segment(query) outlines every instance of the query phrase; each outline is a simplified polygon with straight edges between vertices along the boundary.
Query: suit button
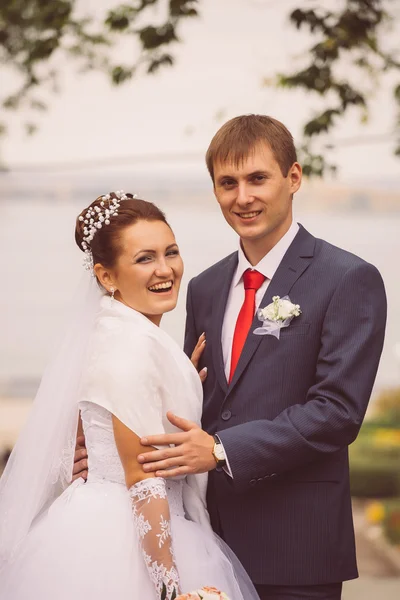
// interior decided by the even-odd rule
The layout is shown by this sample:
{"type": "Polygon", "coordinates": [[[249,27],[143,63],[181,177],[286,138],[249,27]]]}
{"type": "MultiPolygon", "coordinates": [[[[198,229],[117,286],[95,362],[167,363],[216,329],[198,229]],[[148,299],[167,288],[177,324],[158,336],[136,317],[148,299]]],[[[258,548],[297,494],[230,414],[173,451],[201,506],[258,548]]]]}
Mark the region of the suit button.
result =
{"type": "Polygon", "coordinates": [[[252,479],[251,481],[250,479],[250,485],[254,486],[254,484],[255,486],[257,482],[256,479],[252,479]]]}
{"type": "Polygon", "coordinates": [[[228,421],[231,418],[232,414],[230,410],[225,410],[224,412],[223,410],[221,417],[224,421],[228,421]]]}

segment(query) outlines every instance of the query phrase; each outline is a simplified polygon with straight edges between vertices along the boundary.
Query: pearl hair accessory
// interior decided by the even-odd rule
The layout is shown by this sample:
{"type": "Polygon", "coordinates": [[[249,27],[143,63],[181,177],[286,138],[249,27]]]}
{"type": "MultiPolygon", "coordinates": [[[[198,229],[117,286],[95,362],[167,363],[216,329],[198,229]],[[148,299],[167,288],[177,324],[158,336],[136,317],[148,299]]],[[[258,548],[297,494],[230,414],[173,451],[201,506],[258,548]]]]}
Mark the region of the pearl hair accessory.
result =
{"type": "MultiPolygon", "coordinates": [[[[117,217],[121,201],[128,199],[128,198],[122,189],[113,193],[113,198],[110,193],[101,197],[100,206],[89,207],[84,217],[79,215],[79,221],[84,222],[84,227],[83,231],[84,235],[81,245],[85,254],[83,265],[85,269],[91,272],[92,276],[95,276],[93,269],[93,255],[90,244],[94,237],[95,233],[105,225],[109,225],[112,217],[117,217]]],[[[137,193],[132,197],[137,199],[137,193]]]]}

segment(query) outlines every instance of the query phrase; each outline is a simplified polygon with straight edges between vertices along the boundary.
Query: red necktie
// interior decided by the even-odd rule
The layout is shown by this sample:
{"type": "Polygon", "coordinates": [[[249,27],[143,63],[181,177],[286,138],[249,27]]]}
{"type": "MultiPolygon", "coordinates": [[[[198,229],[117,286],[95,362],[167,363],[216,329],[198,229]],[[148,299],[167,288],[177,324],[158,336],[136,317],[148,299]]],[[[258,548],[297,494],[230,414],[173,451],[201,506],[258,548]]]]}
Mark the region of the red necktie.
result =
{"type": "Polygon", "coordinates": [[[255,314],[255,297],[256,293],[266,279],[262,274],[255,270],[248,269],[244,272],[243,277],[245,292],[245,298],[237,319],[234,333],[232,349],[231,364],[229,383],[231,382],[248,334],[255,314]]]}

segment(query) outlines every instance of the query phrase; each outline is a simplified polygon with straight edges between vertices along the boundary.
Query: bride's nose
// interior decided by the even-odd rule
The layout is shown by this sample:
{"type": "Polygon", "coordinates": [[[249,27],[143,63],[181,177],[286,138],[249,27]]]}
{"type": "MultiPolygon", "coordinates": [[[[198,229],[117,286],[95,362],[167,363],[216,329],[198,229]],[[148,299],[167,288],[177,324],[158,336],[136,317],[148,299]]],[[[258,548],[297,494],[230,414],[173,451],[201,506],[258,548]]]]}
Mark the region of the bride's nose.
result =
{"type": "Polygon", "coordinates": [[[160,259],[157,263],[155,271],[156,276],[159,277],[166,277],[171,276],[172,272],[172,270],[171,266],[167,264],[167,262],[164,257],[164,259],[160,259]]]}

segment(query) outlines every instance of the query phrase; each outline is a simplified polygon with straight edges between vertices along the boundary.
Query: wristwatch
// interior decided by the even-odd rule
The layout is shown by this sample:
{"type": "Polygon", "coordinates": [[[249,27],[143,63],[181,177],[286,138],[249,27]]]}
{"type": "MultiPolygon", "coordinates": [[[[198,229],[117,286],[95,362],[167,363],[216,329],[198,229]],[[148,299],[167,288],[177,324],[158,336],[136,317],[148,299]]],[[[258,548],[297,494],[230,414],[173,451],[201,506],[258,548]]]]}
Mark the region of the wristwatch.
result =
{"type": "Polygon", "coordinates": [[[226,457],[224,449],[219,439],[215,434],[214,437],[214,445],[212,453],[217,465],[217,468],[222,468],[227,465],[226,464],[226,457]]]}

